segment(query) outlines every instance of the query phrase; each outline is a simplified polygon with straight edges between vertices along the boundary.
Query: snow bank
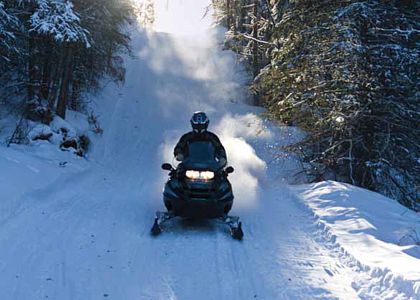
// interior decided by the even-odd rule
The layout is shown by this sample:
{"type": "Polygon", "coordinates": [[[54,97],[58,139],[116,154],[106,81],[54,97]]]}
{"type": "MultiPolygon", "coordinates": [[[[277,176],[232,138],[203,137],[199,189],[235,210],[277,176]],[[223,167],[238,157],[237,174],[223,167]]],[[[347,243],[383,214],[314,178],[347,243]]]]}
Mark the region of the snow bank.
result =
{"type": "MultiPolygon", "coordinates": [[[[391,290],[395,290],[406,295],[410,299],[420,299],[420,216],[414,212],[406,208],[395,201],[373,192],[346,184],[330,181],[310,185],[300,186],[296,189],[305,206],[312,211],[317,221],[321,234],[346,257],[352,258],[347,261],[347,265],[357,269],[361,272],[368,272],[373,279],[379,281],[384,291],[383,297],[394,300],[396,295],[386,294],[391,290]]],[[[368,296],[370,292],[354,285],[360,296],[368,296]]]]}
{"type": "Polygon", "coordinates": [[[58,133],[64,129],[67,133],[67,138],[75,138],[78,136],[85,134],[89,131],[89,124],[86,115],[75,111],[67,110],[66,115],[66,121],[56,115],[50,125],[52,130],[58,133]]]}
{"type": "Polygon", "coordinates": [[[87,119],[87,116],[81,113],[69,110],[67,113],[67,119],[65,120],[56,115],[49,125],[41,124],[29,121],[31,129],[28,134],[29,141],[33,145],[37,145],[45,143],[50,143],[56,145],[58,145],[61,150],[71,151],[80,156],[84,156],[85,155],[89,145],[89,129],[90,125],[87,119]]]}
{"type": "MultiPolygon", "coordinates": [[[[56,115],[50,125],[41,124],[36,122],[28,121],[28,136],[30,143],[26,145],[20,145],[12,144],[8,147],[0,146],[0,224],[15,215],[25,207],[33,202],[42,202],[42,196],[36,196],[43,193],[43,189],[54,182],[58,183],[57,188],[61,188],[61,182],[57,181],[59,177],[71,178],[72,173],[88,166],[88,162],[74,155],[62,150],[67,150],[59,146],[66,140],[75,139],[79,142],[80,136],[88,134],[89,126],[86,115],[68,109],[66,121],[56,115]]],[[[9,138],[17,122],[16,117],[11,116],[0,119],[0,141],[4,142],[9,138]]],[[[51,188],[51,193],[56,192],[51,188]]],[[[72,152],[76,153],[76,148],[72,152]]]]}

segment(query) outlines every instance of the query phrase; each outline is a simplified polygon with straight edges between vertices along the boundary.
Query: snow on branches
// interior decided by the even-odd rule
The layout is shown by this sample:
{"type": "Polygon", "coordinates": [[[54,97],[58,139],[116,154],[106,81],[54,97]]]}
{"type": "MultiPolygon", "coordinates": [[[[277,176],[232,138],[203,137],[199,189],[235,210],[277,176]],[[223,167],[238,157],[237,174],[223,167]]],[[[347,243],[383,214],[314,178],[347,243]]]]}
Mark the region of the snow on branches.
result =
{"type": "Polygon", "coordinates": [[[74,11],[72,2],[63,0],[38,0],[37,3],[38,7],[31,17],[30,20],[31,27],[30,32],[35,32],[42,35],[50,35],[55,41],[60,43],[64,42],[71,43],[82,43],[86,48],[90,48],[89,36],[89,32],[80,25],[80,16],[74,11]]]}
{"type": "Polygon", "coordinates": [[[13,31],[18,25],[18,19],[13,15],[8,12],[5,8],[3,1],[0,1],[0,59],[4,60],[9,61],[8,55],[7,54],[11,52],[19,52],[14,45],[15,35],[13,31]]]}
{"type": "Polygon", "coordinates": [[[83,110],[85,103],[85,93],[96,91],[100,88],[101,79],[105,76],[119,82],[123,82],[125,71],[120,53],[129,50],[130,39],[126,27],[134,18],[134,10],[132,0],[0,0],[0,101],[0,105],[14,106],[13,110],[34,121],[48,123],[48,119],[38,116],[36,107],[40,107],[52,115],[57,114],[64,119],[68,108],[75,110],[83,110]]]}
{"type": "Polygon", "coordinates": [[[296,125],[306,130],[308,136],[300,143],[288,148],[300,153],[306,166],[309,180],[316,181],[332,178],[362,186],[385,194],[416,210],[420,210],[419,196],[420,168],[419,152],[420,116],[418,69],[420,28],[418,1],[363,1],[351,0],[347,1],[329,0],[324,1],[304,0],[285,1],[265,0],[214,0],[218,4],[216,12],[223,15],[228,27],[227,46],[248,60],[249,64],[258,67],[252,88],[261,104],[268,108],[268,115],[287,124],[296,125]]]}

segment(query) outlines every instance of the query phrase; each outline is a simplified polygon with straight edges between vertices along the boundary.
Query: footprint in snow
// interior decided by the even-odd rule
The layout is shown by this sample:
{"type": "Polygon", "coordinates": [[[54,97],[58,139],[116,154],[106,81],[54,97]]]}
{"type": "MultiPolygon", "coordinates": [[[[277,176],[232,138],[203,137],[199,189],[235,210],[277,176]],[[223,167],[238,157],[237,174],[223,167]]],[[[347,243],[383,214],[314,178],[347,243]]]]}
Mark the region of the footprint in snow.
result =
{"type": "Polygon", "coordinates": [[[328,275],[332,277],[333,276],[334,276],[332,272],[329,270],[325,268],[324,269],[324,270],[328,275]]]}

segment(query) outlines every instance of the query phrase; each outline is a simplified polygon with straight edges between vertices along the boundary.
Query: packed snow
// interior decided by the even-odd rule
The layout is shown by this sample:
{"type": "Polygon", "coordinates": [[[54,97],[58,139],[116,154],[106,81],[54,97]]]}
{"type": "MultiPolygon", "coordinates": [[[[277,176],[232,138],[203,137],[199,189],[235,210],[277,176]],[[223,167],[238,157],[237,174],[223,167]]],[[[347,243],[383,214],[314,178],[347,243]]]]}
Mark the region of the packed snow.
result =
{"type": "MultiPolygon", "coordinates": [[[[103,130],[103,135],[89,134],[92,141],[91,151],[84,158],[60,150],[54,142],[41,140],[25,145],[0,146],[0,290],[2,299],[320,299],[420,299],[420,217],[392,200],[366,190],[335,182],[325,182],[309,185],[295,185],[304,181],[298,157],[280,150],[283,146],[299,140],[304,135],[297,128],[271,123],[264,118],[262,109],[248,105],[247,74],[232,52],[220,50],[224,31],[212,26],[208,16],[199,24],[209,0],[164,1],[157,0],[157,31],[132,30],[134,57],[126,57],[127,72],[125,86],[110,85],[94,100],[103,130]],[[236,169],[230,176],[236,198],[232,214],[242,217],[245,236],[242,242],[233,240],[225,227],[210,221],[174,220],[159,237],[151,237],[149,232],[156,210],[163,210],[161,191],[168,174],[159,168],[162,162],[173,162],[172,150],[180,135],[189,130],[189,118],[195,110],[206,110],[211,120],[209,129],[219,135],[227,150],[229,163],[236,169]],[[177,12],[182,8],[184,22],[191,20],[193,26],[175,25],[177,12]]],[[[62,126],[71,127],[74,134],[88,129],[80,114],[70,112],[68,121],[55,119],[51,126],[34,128],[35,133],[44,130],[55,132],[62,126]]]]}

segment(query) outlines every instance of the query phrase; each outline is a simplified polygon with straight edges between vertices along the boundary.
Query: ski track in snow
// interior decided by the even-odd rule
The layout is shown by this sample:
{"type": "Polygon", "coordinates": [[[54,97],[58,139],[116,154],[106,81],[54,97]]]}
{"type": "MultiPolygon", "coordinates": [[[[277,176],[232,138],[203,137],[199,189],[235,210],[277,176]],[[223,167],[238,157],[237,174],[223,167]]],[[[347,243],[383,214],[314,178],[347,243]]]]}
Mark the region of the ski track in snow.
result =
{"type": "MultiPolygon", "coordinates": [[[[381,289],[381,283],[335,245],[318,225],[316,219],[287,186],[300,164],[291,155],[275,159],[274,154],[279,142],[287,144],[300,134],[292,128],[276,126],[259,118],[260,110],[240,102],[247,97],[244,86],[246,79],[244,71],[231,52],[221,51],[217,45],[221,37],[217,30],[209,30],[203,43],[165,33],[153,33],[134,30],[132,34],[135,58],[127,58],[126,82],[123,87],[108,86],[97,102],[104,131],[103,137],[95,139],[89,162],[76,167],[68,174],[63,168],[52,182],[35,187],[20,196],[22,204],[0,222],[0,299],[288,299],[409,299],[402,292],[381,289]],[[189,128],[188,120],[192,112],[201,109],[207,111],[211,118],[210,129],[222,135],[222,141],[229,145],[230,161],[250,162],[246,168],[238,165],[232,179],[236,200],[232,213],[242,217],[245,237],[242,242],[233,241],[225,227],[210,221],[193,222],[184,220],[171,220],[160,237],[152,238],[149,233],[155,211],[163,208],[161,192],[167,174],[160,169],[161,163],[170,159],[172,149],[178,137],[189,128]],[[251,146],[255,153],[250,152],[244,157],[240,157],[244,145],[251,146]]],[[[27,164],[31,172],[41,172],[48,169],[27,164]]],[[[70,168],[81,163],[76,159],[71,159],[70,168]]],[[[26,164],[9,156],[10,163],[26,164]]]]}

